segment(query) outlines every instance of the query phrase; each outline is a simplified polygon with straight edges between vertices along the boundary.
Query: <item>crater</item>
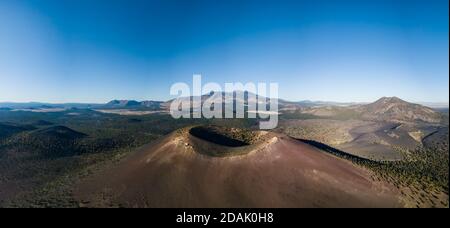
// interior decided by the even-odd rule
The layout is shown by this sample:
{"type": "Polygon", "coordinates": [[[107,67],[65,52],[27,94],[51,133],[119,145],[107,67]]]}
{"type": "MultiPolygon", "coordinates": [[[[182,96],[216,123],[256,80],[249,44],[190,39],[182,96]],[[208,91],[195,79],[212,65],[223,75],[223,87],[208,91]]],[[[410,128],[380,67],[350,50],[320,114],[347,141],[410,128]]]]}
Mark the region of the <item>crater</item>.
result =
{"type": "Polygon", "coordinates": [[[211,156],[217,156],[221,157],[226,156],[241,155],[250,152],[258,143],[263,141],[264,136],[266,132],[260,131],[254,131],[246,129],[232,128],[210,125],[205,126],[199,126],[193,127],[189,130],[189,134],[195,137],[191,137],[191,140],[197,152],[211,156]]]}

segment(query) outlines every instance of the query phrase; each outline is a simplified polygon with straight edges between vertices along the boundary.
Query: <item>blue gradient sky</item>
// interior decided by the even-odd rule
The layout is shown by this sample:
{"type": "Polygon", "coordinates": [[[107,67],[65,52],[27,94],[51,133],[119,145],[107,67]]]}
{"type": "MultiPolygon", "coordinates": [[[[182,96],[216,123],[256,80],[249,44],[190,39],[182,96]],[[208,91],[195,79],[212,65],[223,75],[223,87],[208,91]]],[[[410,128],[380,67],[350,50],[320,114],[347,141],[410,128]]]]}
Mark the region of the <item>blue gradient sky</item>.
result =
{"type": "Polygon", "coordinates": [[[375,100],[382,96],[396,96],[411,101],[448,102],[449,92],[449,24],[448,1],[241,1],[212,1],[162,0],[158,1],[76,0],[35,1],[13,0],[0,0],[0,101],[85,102],[104,102],[114,99],[149,99],[164,100],[169,98],[169,90],[172,83],[183,81],[190,84],[194,73],[203,74],[203,82],[279,82],[280,97],[291,100],[321,100],[366,102],[375,100]]]}

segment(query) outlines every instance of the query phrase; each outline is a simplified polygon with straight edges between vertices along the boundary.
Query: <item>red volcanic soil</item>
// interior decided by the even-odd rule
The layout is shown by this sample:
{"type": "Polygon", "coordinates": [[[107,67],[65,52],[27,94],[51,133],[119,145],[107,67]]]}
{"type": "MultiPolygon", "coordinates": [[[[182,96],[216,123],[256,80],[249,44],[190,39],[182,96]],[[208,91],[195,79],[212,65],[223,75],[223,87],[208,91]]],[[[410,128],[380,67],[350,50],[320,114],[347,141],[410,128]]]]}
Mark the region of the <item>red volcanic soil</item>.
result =
{"type": "Polygon", "coordinates": [[[154,143],[143,147],[118,164],[88,178],[78,185],[75,191],[75,196],[85,207],[108,207],[112,206],[135,207],[296,207],[401,207],[396,189],[385,182],[374,182],[369,171],[354,165],[350,162],[326,153],[299,141],[280,134],[268,133],[256,144],[241,148],[248,151],[244,154],[216,157],[198,151],[207,148],[220,148],[224,147],[194,136],[185,129],[173,133],[154,143]]]}

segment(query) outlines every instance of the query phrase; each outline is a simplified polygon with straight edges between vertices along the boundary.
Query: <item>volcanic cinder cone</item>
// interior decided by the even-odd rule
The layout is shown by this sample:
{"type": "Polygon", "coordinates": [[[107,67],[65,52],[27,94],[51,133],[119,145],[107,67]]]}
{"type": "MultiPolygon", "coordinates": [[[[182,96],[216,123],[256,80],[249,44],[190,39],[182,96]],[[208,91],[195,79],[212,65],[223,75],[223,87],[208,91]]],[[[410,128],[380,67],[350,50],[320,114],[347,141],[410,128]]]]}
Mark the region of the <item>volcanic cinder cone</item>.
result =
{"type": "Polygon", "coordinates": [[[395,188],[384,182],[373,181],[371,172],[357,166],[346,160],[333,156],[302,142],[284,135],[268,132],[254,132],[250,134],[234,129],[226,130],[223,137],[215,130],[210,131],[204,128],[183,128],[149,145],[143,147],[116,165],[88,178],[80,184],[75,192],[76,198],[83,202],[83,206],[94,207],[116,206],[133,207],[400,207],[399,198],[395,188]],[[238,137],[232,140],[233,135],[238,137]],[[241,144],[235,142],[240,140],[241,144]]]}

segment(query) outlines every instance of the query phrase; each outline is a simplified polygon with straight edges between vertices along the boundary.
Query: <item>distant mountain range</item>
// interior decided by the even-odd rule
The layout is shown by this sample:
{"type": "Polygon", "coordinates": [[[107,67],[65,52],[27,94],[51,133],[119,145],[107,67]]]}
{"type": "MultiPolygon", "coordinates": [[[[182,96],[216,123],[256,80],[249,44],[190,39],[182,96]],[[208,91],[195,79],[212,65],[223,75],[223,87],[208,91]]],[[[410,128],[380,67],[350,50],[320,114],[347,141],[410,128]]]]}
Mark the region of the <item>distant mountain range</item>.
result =
{"type": "MultiPolygon", "coordinates": [[[[91,103],[66,103],[58,104],[34,102],[23,103],[7,102],[0,103],[0,110],[21,109],[40,109],[63,108],[68,109],[72,108],[87,109],[143,109],[150,110],[167,109],[172,101],[177,100],[190,99],[193,97],[183,97],[165,101],[159,101],[147,100],[143,101],[129,100],[113,100],[105,104],[91,103]]],[[[394,97],[392,100],[386,100],[389,98],[383,98],[371,104],[364,103],[350,102],[316,101],[305,100],[299,101],[289,101],[281,99],[278,99],[279,107],[280,110],[298,109],[320,107],[335,106],[340,107],[369,105],[366,109],[373,111],[373,109],[379,107],[381,103],[388,103],[392,102],[396,103],[404,108],[409,104],[413,104],[401,100],[401,99],[394,97]]],[[[258,95],[240,91],[236,91],[237,96],[233,100],[234,102],[241,103],[248,103],[244,101],[250,98],[258,99],[258,95]],[[244,93],[244,100],[240,100],[238,95],[243,95],[240,93],[244,93]]],[[[423,106],[439,109],[448,109],[449,105],[448,103],[439,103],[428,102],[424,103],[419,103],[423,106]]],[[[205,100],[214,96],[213,99],[221,99],[223,101],[226,93],[216,93],[213,95],[207,94],[200,96],[202,104],[205,100]]]]}
{"type": "Polygon", "coordinates": [[[104,105],[100,105],[97,107],[102,108],[141,108],[139,107],[148,108],[152,108],[156,109],[160,108],[162,103],[165,103],[161,101],[144,101],[126,100],[113,100],[104,105]]]}
{"type": "Polygon", "coordinates": [[[22,102],[24,103],[16,102],[0,102],[0,110],[3,109],[37,109],[58,108],[64,108],[68,109],[73,108],[94,108],[100,106],[105,104],[85,103],[62,103],[58,104],[52,103],[30,102],[22,102]]]}

